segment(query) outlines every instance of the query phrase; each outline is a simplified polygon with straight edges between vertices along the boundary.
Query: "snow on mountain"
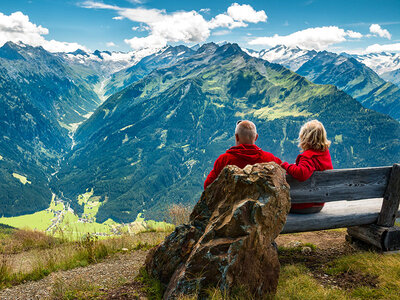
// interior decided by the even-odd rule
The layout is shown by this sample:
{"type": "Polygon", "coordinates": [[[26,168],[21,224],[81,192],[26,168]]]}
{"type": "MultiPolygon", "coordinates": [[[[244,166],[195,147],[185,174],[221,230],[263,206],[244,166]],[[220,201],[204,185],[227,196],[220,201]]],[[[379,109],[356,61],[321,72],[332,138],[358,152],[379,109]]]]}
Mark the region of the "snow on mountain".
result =
{"type": "Polygon", "coordinates": [[[268,61],[274,63],[280,64],[288,68],[293,71],[297,70],[306,62],[313,58],[317,53],[315,50],[311,50],[301,49],[298,47],[290,47],[283,45],[278,45],[272,48],[263,50],[258,52],[251,49],[241,49],[246,53],[251,56],[260,58],[268,61]]]}
{"type": "Polygon", "coordinates": [[[382,52],[380,53],[372,53],[360,55],[349,55],[366,65],[372,69],[385,80],[392,82],[400,86],[400,53],[394,53],[382,52]]]}
{"type": "Polygon", "coordinates": [[[375,71],[379,75],[381,75],[395,70],[400,69],[400,53],[392,53],[383,52],[379,53],[372,53],[360,55],[350,55],[359,61],[366,65],[375,71]]]}
{"type": "Polygon", "coordinates": [[[273,63],[277,63],[282,65],[288,68],[293,71],[297,70],[306,62],[313,58],[317,53],[315,50],[309,50],[301,49],[298,47],[290,47],[283,45],[278,45],[270,49],[260,51],[259,57],[273,63]]]}
{"type": "Polygon", "coordinates": [[[125,52],[117,52],[101,51],[97,50],[92,53],[88,53],[83,50],[79,49],[73,52],[67,53],[59,53],[60,56],[71,63],[75,64],[90,65],[95,68],[98,69],[107,77],[116,72],[122,69],[132,66],[138,62],[143,58],[159,51],[160,49],[157,48],[153,49],[144,49],[136,51],[125,52]]]}
{"type": "Polygon", "coordinates": [[[255,50],[247,48],[242,48],[242,52],[243,51],[249,55],[249,56],[253,56],[254,57],[259,58],[259,52],[255,50]]]}

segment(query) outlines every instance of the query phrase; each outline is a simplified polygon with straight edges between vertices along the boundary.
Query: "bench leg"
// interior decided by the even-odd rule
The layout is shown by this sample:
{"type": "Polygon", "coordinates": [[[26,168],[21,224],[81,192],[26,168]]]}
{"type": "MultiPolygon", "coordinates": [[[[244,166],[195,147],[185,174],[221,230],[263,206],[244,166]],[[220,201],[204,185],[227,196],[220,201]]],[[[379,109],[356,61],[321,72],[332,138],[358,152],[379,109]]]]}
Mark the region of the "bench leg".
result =
{"type": "Polygon", "coordinates": [[[350,237],[361,241],[374,246],[384,251],[391,251],[400,250],[400,227],[385,227],[372,224],[371,225],[357,226],[348,228],[347,232],[350,237]]]}

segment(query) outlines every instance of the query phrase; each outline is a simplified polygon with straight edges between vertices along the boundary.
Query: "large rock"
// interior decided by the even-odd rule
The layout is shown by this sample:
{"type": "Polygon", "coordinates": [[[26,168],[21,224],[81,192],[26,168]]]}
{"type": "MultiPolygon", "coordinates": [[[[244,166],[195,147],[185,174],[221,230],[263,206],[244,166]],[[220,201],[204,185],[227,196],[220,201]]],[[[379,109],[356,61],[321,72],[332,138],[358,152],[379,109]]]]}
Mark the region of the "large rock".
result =
{"type": "Polygon", "coordinates": [[[278,282],[280,266],[274,240],[283,228],[290,208],[289,187],[285,179],[285,171],[275,163],[265,163],[252,166],[248,165],[243,169],[233,166],[227,166],[221,173],[217,180],[205,190],[190,217],[190,223],[177,227],[173,233],[166,238],[164,242],[150,252],[146,260],[146,267],[148,272],[159,279],[166,287],[164,299],[174,298],[182,294],[203,296],[207,288],[216,286],[228,292],[235,286],[243,286],[257,298],[269,293],[275,293],[278,282]]]}

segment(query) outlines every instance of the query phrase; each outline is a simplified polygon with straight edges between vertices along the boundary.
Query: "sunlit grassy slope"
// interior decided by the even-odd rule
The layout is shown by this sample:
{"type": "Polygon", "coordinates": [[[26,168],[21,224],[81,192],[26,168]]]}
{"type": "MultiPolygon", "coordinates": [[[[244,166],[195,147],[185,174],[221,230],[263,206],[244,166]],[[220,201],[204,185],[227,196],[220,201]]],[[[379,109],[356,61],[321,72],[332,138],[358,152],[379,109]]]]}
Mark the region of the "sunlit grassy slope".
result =
{"type": "Polygon", "coordinates": [[[150,220],[146,220],[139,214],[134,222],[126,224],[119,224],[110,219],[102,223],[96,222],[96,215],[101,204],[98,197],[93,195],[93,190],[92,190],[78,196],[78,202],[85,207],[82,215],[78,216],[68,205],[61,201],[56,201],[54,195],[49,208],[30,214],[14,217],[0,217],[0,224],[5,224],[17,228],[43,231],[58,236],[62,235],[74,239],[78,239],[87,233],[95,234],[101,237],[117,235],[125,232],[134,233],[146,231],[167,231],[173,229],[173,225],[163,222],[158,222],[150,220]]]}

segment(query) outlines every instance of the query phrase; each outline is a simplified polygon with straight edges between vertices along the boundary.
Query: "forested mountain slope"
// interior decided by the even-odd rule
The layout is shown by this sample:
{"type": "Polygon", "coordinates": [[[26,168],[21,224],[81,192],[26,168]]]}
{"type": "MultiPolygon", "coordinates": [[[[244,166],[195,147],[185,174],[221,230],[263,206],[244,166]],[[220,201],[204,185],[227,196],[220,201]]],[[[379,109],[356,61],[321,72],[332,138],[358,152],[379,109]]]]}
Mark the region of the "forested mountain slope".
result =
{"type": "Polygon", "coordinates": [[[99,222],[111,217],[117,221],[125,222],[134,220],[138,213],[144,212],[145,218],[162,219],[168,206],[173,202],[193,203],[201,193],[203,181],[217,157],[234,143],[233,133],[237,120],[246,118],[256,122],[260,137],[257,145],[292,163],[298,153],[296,140],[300,126],[308,119],[317,118],[325,124],[332,143],[331,152],[335,168],[389,165],[400,160],[400,124],[389,117],[363,107],[354,99],[334,86],[315,84],[282,66],[249,56],[235,44],[227,44],[220,47],[212,43],[204,45],[188,57],[164,68],[157,69],[109,98],[78,130],[75,137],[77,145],[66,157],[52,184],[58,195],[75,203],[77,195],[93,188],[94,194],[102,197],[103,204],[97,216],[99,222]]]}

